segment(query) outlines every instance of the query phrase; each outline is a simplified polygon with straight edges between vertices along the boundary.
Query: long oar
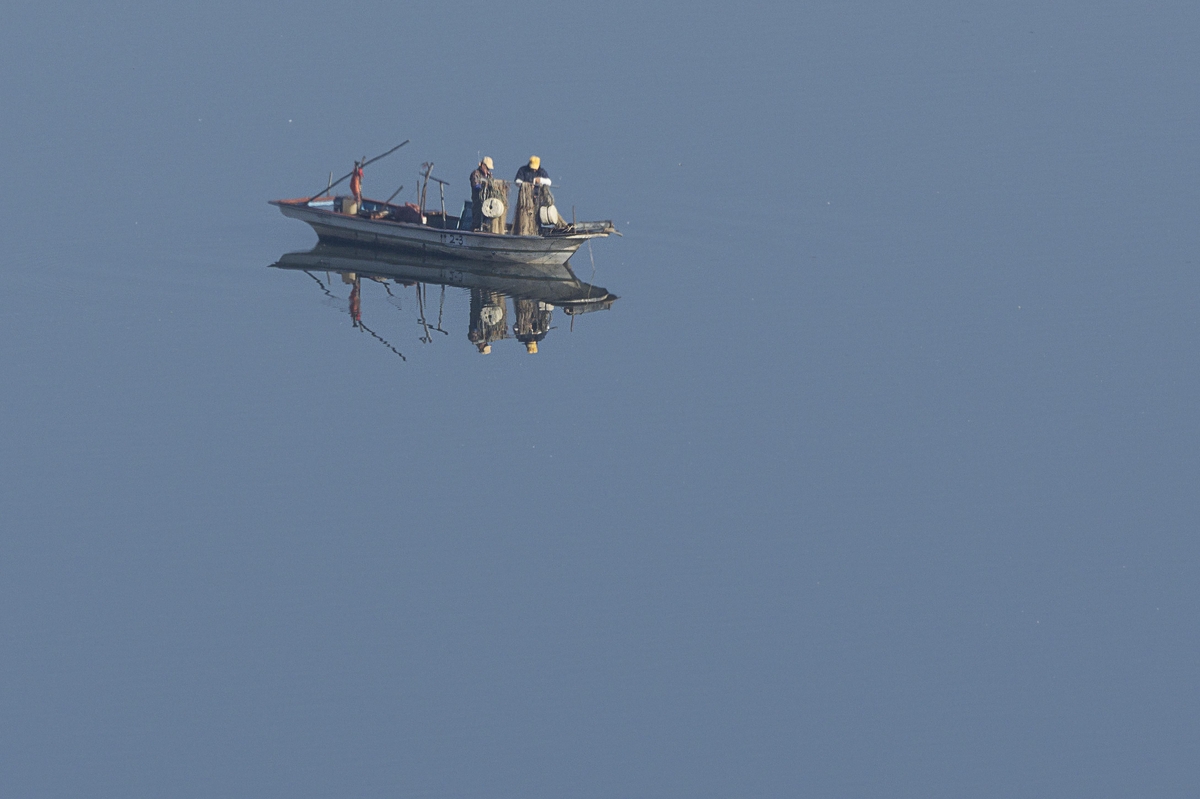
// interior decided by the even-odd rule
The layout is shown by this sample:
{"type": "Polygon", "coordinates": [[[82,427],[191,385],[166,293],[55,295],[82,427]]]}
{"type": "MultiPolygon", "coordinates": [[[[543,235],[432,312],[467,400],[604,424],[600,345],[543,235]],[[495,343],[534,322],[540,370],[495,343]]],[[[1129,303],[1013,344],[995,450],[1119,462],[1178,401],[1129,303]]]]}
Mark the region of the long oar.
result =
{"type": "MultiPolygon", "coordinates": [[[[308,202],[311,202],[330,190],[334,187],[350,177],[354,174],[354,169],[351,172],[331,183],[321,191],[309,198],[308,202]]],[[[387,156],[409,143],[410,139],[405,141],[382,154],[362,163],[360,169],[387,156]]]]}

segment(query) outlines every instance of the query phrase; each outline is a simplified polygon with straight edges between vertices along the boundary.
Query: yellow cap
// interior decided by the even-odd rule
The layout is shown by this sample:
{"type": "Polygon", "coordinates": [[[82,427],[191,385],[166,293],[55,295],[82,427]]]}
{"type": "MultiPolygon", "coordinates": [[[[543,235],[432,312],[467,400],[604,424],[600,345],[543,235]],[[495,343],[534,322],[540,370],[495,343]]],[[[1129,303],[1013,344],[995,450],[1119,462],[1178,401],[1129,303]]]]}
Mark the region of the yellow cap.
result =
{"type": "Polygon", "coordinates": [[[540,167],[540,157],[535,155],[530,157],[529,164],[530,167],[535,170],[540,167]]]}
{"type": "Polygon", "coordinates": [[[493,161],[491,157],[484,157],[481,163],[489,169],[493,169],[494,165],[493,161]]]}
{"type": "Polygon", "coordinates": [[[490,343],[480,348],[480,354],[490,354],[491,350],[490,343]]]}
{"type": "Polygon", "coordinates": [[[538,351],[537,343],[532,341],[526,343],[526,349],[529,354],[536,354],[538,351]]]}

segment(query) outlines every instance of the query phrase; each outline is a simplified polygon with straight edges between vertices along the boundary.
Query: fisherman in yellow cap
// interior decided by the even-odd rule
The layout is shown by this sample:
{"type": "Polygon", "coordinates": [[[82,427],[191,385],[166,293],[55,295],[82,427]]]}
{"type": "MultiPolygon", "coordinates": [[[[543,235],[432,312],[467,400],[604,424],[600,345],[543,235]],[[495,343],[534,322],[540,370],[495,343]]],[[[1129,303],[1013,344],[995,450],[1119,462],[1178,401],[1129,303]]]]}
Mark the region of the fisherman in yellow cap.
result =
{"type": "Polygon", "coordinates": [[[551,182],[547,172],[542,168],[539,156],[532,156],[528,164],[523,166],[518,170],[515,181],[518,186],[518,195],[512,230],[514,235],[534,235],[538,233],[537,211],[541,198],[541,192],[547,191],[551,182]]]}
{"type": "Polygon", "coordinates": [[[479,165],[470,175],[470,181],[472,192],[472,216],[471,231],[479,231],[483,226],[482,203],[482,193],[487,181],[491,179],[494,166],[492,158],[484,156],[479,165]]]}
{"type": "Polygon", "coordinates": [[[525,183],[530,183],[536,186],[551,186],[551,180],[545,169],[541,167],[541,161],[539,157],[535,155],[530,157],[528,164],[520,168],[516,175],[516,183],[520,184],[525,183]]]}

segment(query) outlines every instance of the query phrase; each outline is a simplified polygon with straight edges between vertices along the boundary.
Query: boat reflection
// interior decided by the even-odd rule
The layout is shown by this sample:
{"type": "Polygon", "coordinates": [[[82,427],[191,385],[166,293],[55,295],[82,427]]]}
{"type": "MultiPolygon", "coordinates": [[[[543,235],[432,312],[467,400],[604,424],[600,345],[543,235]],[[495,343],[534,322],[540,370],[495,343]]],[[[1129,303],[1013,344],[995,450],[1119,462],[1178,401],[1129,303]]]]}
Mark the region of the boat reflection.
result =
{"type": "Polygon", "coordinates": [[[610,309],[618,298],[603,288],[579,281],[569,265],[492,264],[407,256],[383,250],[322,242],[309,251],[284,254],[272,267],[303,272],[318,284],[323,293],[340,304],[345,301],[353,326],[372,336],[401,358],[406,359],[398,348],[362,321],[363,281],[381,284],[391,304],[401,309],[401,299],[392,289],[396,286],[414,289],[421,343],[432,343],[432,332],[450,333],[442,327],[447,286],[470,290],[470,304],[467,338],[481,354],[491,353],[493,344],[512,337],[532,355],[550,331],[554,310],[559,309],[571,318],[572,328],[577,314],[610,309]],[[440,286],[436,322],[432,322],[428,286],[440,286]],[[344,301],[335,293],[335,273],[351,291],[344,301]],[[512,298],[511,336],[508,298],[512,298]]]}

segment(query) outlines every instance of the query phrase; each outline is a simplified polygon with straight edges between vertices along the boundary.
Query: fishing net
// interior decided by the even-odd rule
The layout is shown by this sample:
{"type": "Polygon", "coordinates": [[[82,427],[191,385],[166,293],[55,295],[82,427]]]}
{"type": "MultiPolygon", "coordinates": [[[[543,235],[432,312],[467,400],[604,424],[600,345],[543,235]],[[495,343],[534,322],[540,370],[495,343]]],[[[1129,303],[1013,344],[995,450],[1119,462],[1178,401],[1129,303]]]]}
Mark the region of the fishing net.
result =
{"type": "Polygon", "coordinates": [[[505,219],[507,214],[509,185],[507,181],[491,178],[485,181],[480,194],[481,205],[488,205],[490,200],[495,200],[489,204],[494,206],[497,201],[503,205],[495,216],[487,219],[483,222],[484,229],[489,232],[501,234],[505,233],[505,219]]]}
{"type": "Polygon", "coordinates": [[[566,228],[567,224],[561,217],[555,205],[555,199],[549,187],[544,185],[535,187],[535,200],[538,211],[537,218],[541,225],[559,230],[566,228]]]}
{"type": "Polygon", "coordinates": [[[515,337],[522,342],[539,341],[544,338],[550,327],[553,307],[543,302],[531,299],[514,299],[514,306],[516,314],[513,330],[515,337]]]}
{"type": "Polygon", "coordinates": [[[513,235],[537,235],[536,208],[534,197],[534,186],[530,183],[521,183],[518,198],[513,225],[513,235]]]}

